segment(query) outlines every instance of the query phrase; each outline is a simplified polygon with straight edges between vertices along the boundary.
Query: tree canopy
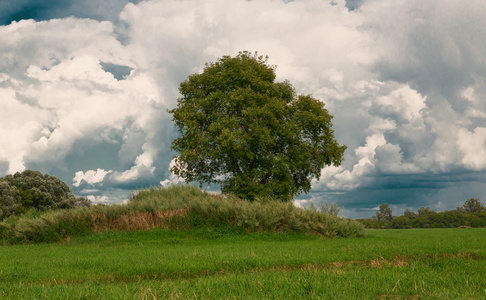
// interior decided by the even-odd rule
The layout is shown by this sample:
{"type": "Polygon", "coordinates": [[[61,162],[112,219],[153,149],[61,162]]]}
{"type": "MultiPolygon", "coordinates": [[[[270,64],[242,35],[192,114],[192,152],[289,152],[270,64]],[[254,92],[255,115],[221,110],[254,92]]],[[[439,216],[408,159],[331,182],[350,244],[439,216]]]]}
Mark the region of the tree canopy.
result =
{"type": "Polygon", "coordinates": [[[463,205],[464,208],[467,213],[471,213],[480,212],[484,210],[485,208],[482,204],[480,200],[477,198],[470,198],[466,200],[463,205]]]}
{"type": "Polygon", "coordinates": [[[197,181],[201,183],[219,183],[223,193],[230,193],[246,199],[252,200],[258,197],[270,197],[282,200],[290,200],[295,195],[310,191],[312,178],[320,178],[321,169],[326,165],[340,165],[346,147],[339,145],[334,136],[331,121],[332,117],[324,107],[324,103],[308,95],[297,95],[289,81],[276,82],[275,67],[268,64],[268,58],[247,52],[242,52],[236,57],[224,56],[214,63],[208,63],[202,73],[190,75],[187,80],[181,83],[179,89],[182,97],[178,99],[178,106],[170,111],[180,136],[172,142],[172,149],[178,152],[172,172],[188,181],[197,181]]]}
{"type": "Polygon", "coordinates": [[[38,210],[45,210],[63,208],[74,208],[75,198],[71,190],[68,185],[56,177],[47,174],[43,175],[40,171],[27,170],[22,173],[18,172],[13,175],[8,175],[4,178],[0,178],[0,220],[5,218],[13,214],[22,214],[30,208],[34,208],[38,210]]]}

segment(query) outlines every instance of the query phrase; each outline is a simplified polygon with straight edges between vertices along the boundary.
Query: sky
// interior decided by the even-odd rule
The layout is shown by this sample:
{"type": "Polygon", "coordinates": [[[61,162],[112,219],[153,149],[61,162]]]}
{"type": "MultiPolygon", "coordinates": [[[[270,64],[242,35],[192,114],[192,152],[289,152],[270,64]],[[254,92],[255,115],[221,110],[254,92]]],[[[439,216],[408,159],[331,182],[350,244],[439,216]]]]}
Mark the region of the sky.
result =
{"type": "Polygon", "coordinates": [[[333,116],[333,126],[337,140],[348,147],[341,166],[329,166],[322,169],[320,179],[313,181],[311,192],[295,199],[297,206],[337,201],[343,216],[353,218],[373,216],[380,203],[388,203],[396,215],[427,206],[437,211],[456,208],[469,198],[486,199],[486,17],[486,1],[430,0],[333,0],[231,0],[136,0],[52,0],[3,0],[0,4],[0,177],[30,168],[56,176],[71,186],[75,195],[87,197],[94,202],[115,203],[125,200],[137,189],[180,182],[169,170],[174,155],[169,146],[177,134],[168,111],[177,105],[179,84],[191,74],[202,71],[206,62],[212,62],[224,55],[235,55],[244,50],[269,56],[269,64],[276,65],[277,81],[289,80],[298,93],[309,94],[322,101],[333,116]]]}

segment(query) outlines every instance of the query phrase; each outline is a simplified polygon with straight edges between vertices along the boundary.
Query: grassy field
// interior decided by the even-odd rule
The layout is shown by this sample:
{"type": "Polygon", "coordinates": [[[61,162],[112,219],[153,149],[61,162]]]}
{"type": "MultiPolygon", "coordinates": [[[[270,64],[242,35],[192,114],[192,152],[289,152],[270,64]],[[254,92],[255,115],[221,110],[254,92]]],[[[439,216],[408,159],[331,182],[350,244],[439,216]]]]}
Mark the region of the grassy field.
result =
{"type": "Polygon", "coordinates": [[[65,243],[7,246],[0,246],[0,299],[186,299],[379,299],[486,299],[486,229],[429,229],[407,230],[368,230],[365,238],[346,238],[324,239],[316,236],[293,233],[247,232],[237,227],[177,231],[160,229],[136,232],[105,232],[72,239],[65,243]]]}

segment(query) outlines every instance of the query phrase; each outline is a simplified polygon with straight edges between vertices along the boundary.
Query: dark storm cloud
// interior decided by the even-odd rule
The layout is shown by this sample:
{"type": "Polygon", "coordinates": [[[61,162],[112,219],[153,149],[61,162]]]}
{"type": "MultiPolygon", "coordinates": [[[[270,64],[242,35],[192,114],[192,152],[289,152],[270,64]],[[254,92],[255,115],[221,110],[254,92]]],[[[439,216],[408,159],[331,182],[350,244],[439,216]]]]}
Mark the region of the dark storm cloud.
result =
{"type": "Polygon", "coordinates": [[[7,25],[14,21],[29,19],[33,19],[37,21],[41,21],[56,18],[63,18],[71,16],[79,18],[88,18],[100,21],[105,20],[113,21],[117,20],[119,14],[127,3],[138,3],[142,0],[85,0],[81,1],[75,0],[3,0],[0,4],[0,25],[7,25]]]}
{"type": "MultiPolygon", "coordinates": [[[[7,25],[14,21],[26,19],[34,19],[38,16],[39,12],[46,9],[47,5],[45,1],[39,0],[35,1],[23,0],[8,0],[0,2],[0,25],[7,25]]],[[[57,1],[55,0],[51,2],[55,5],[63,1],[57,1]]]]}
{"type": "Polygon", "coordinates": [[[312,200],[319,208],[322,203],[337,201],[339,206],[343,208],[342,215],[352,218],[374,217],[377,207],[382,203],[388,203],[392,208],[394,215],[401,215],[407,208],[415,212],[421,207],[429,207],[434,210],[441,211],[459,206],[468,198],[480,198],[485,194],[486,172],[461,172],[463,173],[439,174],[389,175],[376,176],[375,180],[349,191],[331,191],[313,190],[307,195],[300,197],[302,204],[307,206],[312,200]]]}
{"type": "Polygon", "coordinates": [[[475,83],[478,76],[482,77],[486,75],[486,61],[484,57],[484,49],[486,49],[486,40],[484,36],[484,29],[478,24],[485,24],[484,17],[480,15],[486,13],[486,4],[482,3],[477,5],[460,5],[448,3],[440,9],[434,10],[429,5],[419,6],[412,4],[407,9],[400,13],[393,26],[386,25],[389,20],[382,22],[371,19],[368,24],[370,31],[379,36],[380,43],[385,42],[394,44],[393,50],[383,56],[375,65],[375,71],[379,74],[381,79],[409,83],[422,94],[437,92],[456,101],[457,91],[467,86],[475,83]],[[408,21],[398,33],[396,29],[404,20],[408,21]]]}

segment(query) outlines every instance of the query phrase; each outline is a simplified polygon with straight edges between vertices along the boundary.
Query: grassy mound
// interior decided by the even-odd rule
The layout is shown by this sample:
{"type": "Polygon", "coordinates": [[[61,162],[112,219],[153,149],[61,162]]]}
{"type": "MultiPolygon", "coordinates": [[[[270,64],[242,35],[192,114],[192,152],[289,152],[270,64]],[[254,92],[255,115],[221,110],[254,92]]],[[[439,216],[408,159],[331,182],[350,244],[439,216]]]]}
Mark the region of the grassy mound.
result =
{"type": "Polygon", "coordinates": [[[119,204],[106,206],[98,205],[87,208],[80,208],[39,213],[31,212],[20,217],[11,217],[0,223],[0,239],[5,244],[12,244],[38,242],[53,242],[69,239],[74,236],[84,235],[108,230],[127,231],[150,230],[158,228],[186,230],[203,227],[218,227],[233,226],[243,228],[248,232],[263,231],[287,232],[292,231],[321,235],[327,237],[360,237],[364,235],[364,227],[358,222],[342,218],[312,209],[308,210],[296,207],[291,203],[272,201],[257,201],[251,202],[230,196],[212,195],[192,186],[173,186],[166,188],[152,188],[137,192],[127,204],[119,204]]]}

